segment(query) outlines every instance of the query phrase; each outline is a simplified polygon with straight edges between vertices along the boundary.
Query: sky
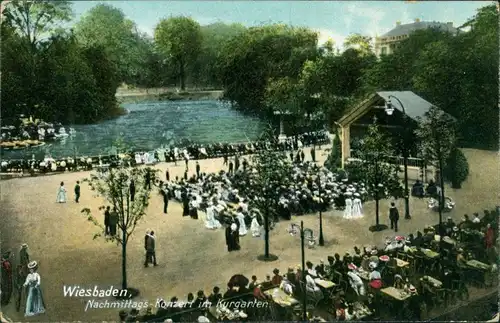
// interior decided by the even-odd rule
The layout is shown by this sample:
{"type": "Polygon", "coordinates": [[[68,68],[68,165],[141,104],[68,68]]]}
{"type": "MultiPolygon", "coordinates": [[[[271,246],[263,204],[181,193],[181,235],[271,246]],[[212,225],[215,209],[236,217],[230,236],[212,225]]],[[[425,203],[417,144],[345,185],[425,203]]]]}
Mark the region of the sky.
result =
{"type": "Polygon", "coordinates": [[[122,10],[127,17],[135,22],[139,30],[152,36],[156,24],[162,19],[171,16],[189,16],[203,25],[219,22],[230,23],[240,23],[246,26],[252,26],[270,23],[284,23],[296,26],[310,27],[318,32],[320,44],[332,38],[339,47],[350,33],[358,33],[373,37],[384,34],[393,28],[398,20],[403,24],[412,22],[417,18],[423,21],[453,22],[455,26],[459,26],[475,14],[477,8],[494,3],[490,1],[311,1],[192,1],[188,0],[168,1],[127,1],[76,1],[72,3],[76,19],[98,3],[107,3],[122,10]]]}

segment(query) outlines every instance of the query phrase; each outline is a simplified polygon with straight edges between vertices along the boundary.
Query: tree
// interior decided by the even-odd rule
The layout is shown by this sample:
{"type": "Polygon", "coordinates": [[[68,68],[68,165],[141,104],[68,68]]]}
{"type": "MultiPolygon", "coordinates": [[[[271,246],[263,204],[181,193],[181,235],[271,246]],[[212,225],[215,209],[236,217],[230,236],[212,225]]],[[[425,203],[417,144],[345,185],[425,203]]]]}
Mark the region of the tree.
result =
{"type": "Polygon", "coordinates": [[[173,17],[168,19],[162,19],[155,28],[155,41],[160,50],[162,50],[164,54],[169,56],[178,66],[181,90],[185,91],[186,71],[187,66],[194,63],[199,54],[201,49],[202,37],[200,26],[197,22],[190,18],[186,17],[173,17]]]}
{"type": "Polygon", "coordinates": [[[461,184],[466,180],[469,174],[469,167],[468,162],[466,157],[463,153],[458,147],[454,147],[451,152],[449,157],[446,163],[445,169],[443,170],[445,179],[451,182],[453,188],[457,189],[461,188],[461,184]]]}
{"type": "Polygon", "coordinates": [[[119,78],[120,82],[126,82],[134,85],[141,74],[145,73],[147,67],[146,60],[148,55],[152,49],[152,42],[148,41],[145,35],[142,35],[138,32],[134,22],[126,18],[123,12],[119,9],[107,4],[98,4],[87,12],[75,25],[75,33],[82,45],[87,48],[92,47],[101,47],[105,52],[109,61],[116,65],[119,72],[119,78]]]}
{"type": "MultiPolygon", "coordinates": [[[[114,208],[118,218],[117,226],[119,230],[116,236],[105,235],[105,228],[92,213],[91,208],[85,208],[81,211],[87,218],[91,222],[100,229],[94,236],[94,239],[105,236],[106,241],[112,241],[122,246],[122,290],[126,290],[128,295],[137,295],[137,290],[129,288],[127,281],[127,246],[129,239],[134,232],[137,224],[144,218],[152,190],[146,185],[146,177],[149,176],[152,184],[156,179],[156,171],[150,168],[119,168],[117,169],[109,169],[108,174],[92,174],[89,179],[84,180],[89,184],[90,188],[104,198],[105,201],[114,208]],[[135,182],[135,195],[133,200],[131,199],[130,184],[132,180],[135,182]]],[[[98,210],[103,210],[106,206],[101,206],[98,210]]]]}
{"type": "Polygon", "coordinates": [[[432,106],[423,118],[419,118],[419,126],[416,132],[420,142],[421,146],[422,155],[427,165],[431,165],[435,167],[439,170],[439,181],[442,193],[440,199],[440,210],[444,205],[444,180],[443,171],[446,166],[446,162],[456,144],[456,139],[455,130],[456,120],[451,116],[435,106],[432,106]]]}
{"type": "Polygon", "coordinates": [[[269,233],[271,224],[277,220],[278,216],[278,211],[279,195],[276,193],[282,185],[288,186],[292,177],[292,166],[286,155],[280,152],[269,150],[262,150],[252,156],[252,185],[253,191],[260,194],[254,204],[261,212],[264,218],[265,240],[265,253],[259,258],[266,261],[278,259],[277,257],[271,254],[269,250],[269,233]]]}
{"type": "Polygon", "coordinates": [[[334,139],[332,143],[332,149],[327,159],[324,164],[325,167],[329,170],[333,172],[337,172],[342,165],[342,149],[341,142],[339,134],[337,129],[334,139]]]}
{"type": "Polygon", "coordinates": [[[378,231],[383,230],[388,227],[380,224],[379,219],[379,202],[381,199],[401,193],[402,189],[401,184],[397,175],[398,166],[389,164],[387,158],[393,155],[393,149],[390,141],[380,129],[376,122],[369,126],[367,134],[363,137],[359,155],[360,161],[355,161],[351,167],[355,167],[361,169],[364,175],[364,182],[367,188],[368,193],[376,202],[376,224],[369,229],[372,231],[378,231]]]}
{"type": "Polygon", "coordinates": [[[39,0],[35,1],[23,0],[13,0],[8,3],[3,13],[5,18],[20,34],[24,38],[31,49],[35,50],[37,44],[46,37],[51,35],[58,26],[58,23],[70,21],[72,13],[71,4],[69,1],[59,1],[39,0]]]}
{"type": "Polygon", "coordinates": [[[360,34],[355,33],[350,35],[345,39],[344,44],[344,48],[349,49],[354,49],[358,51],[364,55],[373,55],[371,39],[371,37],[364,36],[360,34]]]}

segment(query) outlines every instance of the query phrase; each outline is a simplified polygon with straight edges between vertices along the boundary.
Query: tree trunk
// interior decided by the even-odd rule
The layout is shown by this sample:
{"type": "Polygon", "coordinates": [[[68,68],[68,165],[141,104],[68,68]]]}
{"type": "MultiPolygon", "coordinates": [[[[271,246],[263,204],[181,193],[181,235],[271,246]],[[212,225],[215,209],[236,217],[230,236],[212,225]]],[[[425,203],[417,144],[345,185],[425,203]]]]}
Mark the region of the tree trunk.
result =
{"type": "Polygon", "coordinates": [[[123,238],[122,245],[122,289],[125,290],[127,289],[127,280],[126,261],[126,252],[127,246],[126,237],[126,233],[127,232],[123,231],[123,235],[122,240],[123,238]]]}
{"type": "Polygon", "coordinates": [[[185,91],[185,69],[184,62],[181,61],[180,64],[180,71],[179,69],[180,75],[180,81],[181,91],[185,91]]]}

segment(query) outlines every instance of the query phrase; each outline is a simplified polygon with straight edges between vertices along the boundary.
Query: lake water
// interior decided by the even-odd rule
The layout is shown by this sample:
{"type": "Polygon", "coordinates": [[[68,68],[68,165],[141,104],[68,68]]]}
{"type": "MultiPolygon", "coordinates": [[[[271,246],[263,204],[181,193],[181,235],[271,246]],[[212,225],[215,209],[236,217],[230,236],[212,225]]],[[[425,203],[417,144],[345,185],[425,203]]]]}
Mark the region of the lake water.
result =
{"type": "Polygon", "coordinates": [[[3,151],[2,157],[10,159],[19,158],[31,158],[32,154],[42,157],[46,154],[56,157],[80,155],[94,156],[111,152],[114,142],[121,137],[125,143],[134,150],[150,150],[173,144],[187,139],[197,143],[232,142],[244,142],[257,139],[264,127],[264,123],[257,118],[246,116],[232,109],[228,105],[218,101],[174,101],[168,102],[162,101],[133,104],[123,104],[129,113],[116,119],[92,125],[75,125],[76,134],[63,140],[57,140],[40,147],[14,151],[3,151]]]}

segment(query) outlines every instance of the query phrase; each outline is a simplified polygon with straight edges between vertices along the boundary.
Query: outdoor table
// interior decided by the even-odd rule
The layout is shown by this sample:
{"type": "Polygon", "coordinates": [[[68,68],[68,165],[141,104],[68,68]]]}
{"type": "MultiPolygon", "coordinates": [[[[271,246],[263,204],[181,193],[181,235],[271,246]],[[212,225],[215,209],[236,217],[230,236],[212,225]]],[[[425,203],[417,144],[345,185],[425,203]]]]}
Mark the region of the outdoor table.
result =
{"type": "Polygon", "coordinates": [[[264,293],[265,295],[270,296],[275,303],[283,307],[287,307],[299,304],[299,301],[288,295],[281,289],[277,287],[266,291],[264,293]]]}
{"type": "Polygon", "coordinates": [[[490,269],[490,266],[486,264],[476,260],[471,260],[467,262],[466,265],[475,269],[483,270],[485,271],[490,269]]]}
{"type": "Polygon", "coordinates": [[[401,268],[406,267],[410,264],[409,262],[402,260],[398,258],[393,258],[396,260],[397,266],[401,268]]]}
{"type": "Polygon", "coordinates": [[[333,282],[328,280],[325,280],[317,278],[313,280],[315,281],[315,283],[320,287],[324,288],[325,289],[329,289],[334,287],[337,285],[333,282]]]}
{"type": "Polygon", "coordinates": [[[430,276],[424,276],[419,280],[423,281],[426,277],[428,282],[434,287],[439,288],[442,286],[442,282],[430,276]]]}
{"type": "Polygon", "coordinates": [[[399,301],[405,301],[411,297],[414,296],[410,293],[405,292],[403,289],[397,289],[393,287],[385,287],[387,288],[382,288],[380,291],[384,294],[391,297],[392,298],[399,301]]]}
{"type": "Polygon", "coordinates": [[[423,248],[421,249],[425,256],[430,259],[434,259],[439,257],[440,255],[440,254],[436,252],[429,249],[425,249],[423,248]]]}
{"type": "Polygon", "coordinates": [[[370,277],[370,272],[368,271],[364,271],[366,270],[360,271],[358,270],[356,273],[360,278],[366,281],[369,281],[370,280],[369,275],[370,277]]]}
{"type": "Polygon", "coordinates": [[[224,313],[220,307],[218,308],[217,306],[213,306],[209,308],[209,312],[212,316],[218,320],[225,318],[226,318],[230,320],[234,320],[240,318],[246,318],[247,316],[245,312],[240,311],[236,313],[230,310],[226,310],[224,313]]]}
{"type": "Polygon", "coordinates": [[[447,236],[443,237],[443,242],[453,245],[456,245],[456,241],[453,239],[447,236]]]}

